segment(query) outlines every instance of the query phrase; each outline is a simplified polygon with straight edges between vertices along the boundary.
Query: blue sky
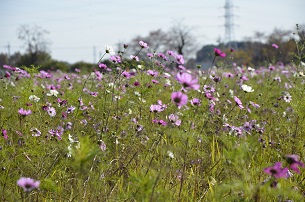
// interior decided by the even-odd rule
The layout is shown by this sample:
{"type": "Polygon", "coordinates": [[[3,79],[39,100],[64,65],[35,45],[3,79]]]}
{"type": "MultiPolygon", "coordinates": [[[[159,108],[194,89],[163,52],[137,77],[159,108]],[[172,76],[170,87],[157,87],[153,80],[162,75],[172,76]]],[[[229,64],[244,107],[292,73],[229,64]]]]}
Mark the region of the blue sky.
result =
{"type": "MultiPolygon", "coordinates": [[[[98,59],[98,52],[104,50],[104,45],[111,45],[115,48],[117,43],[128,43],[134,36],[147,36],[149,32],[160,28],[165,31],[172,26],[175,21],[181,21],[186,25],[193,28],[193,32],[197,39],[199,48],[207,44],[216,43],[217,39],[224,38],[224,8],[225,0],[187,0],[189,1],[172,0],[88,0],[0,0],[0,52],[7,53],[7,45],[10,44],[12,53],[16,51],[24,52],[25,48],[22,43],[18,38],[17,31],[19,26],[24,24],[40,26],[50,32],[45,37],[51,42],[49,46],[50,52],[53,58],[58,60],[67,61],[71,63],[78,61],[92,62],[98,59]],[[93,47],[96,47],[96,53],[94,58],[93,47]]],[[[234,7],[235,39],[240,41],[245,37],[252,37],[255,31],[271,33],[274,28],[287,29],[294,29],[296,23],[305,24],[305,0],[233,0],[234,7]]]]}

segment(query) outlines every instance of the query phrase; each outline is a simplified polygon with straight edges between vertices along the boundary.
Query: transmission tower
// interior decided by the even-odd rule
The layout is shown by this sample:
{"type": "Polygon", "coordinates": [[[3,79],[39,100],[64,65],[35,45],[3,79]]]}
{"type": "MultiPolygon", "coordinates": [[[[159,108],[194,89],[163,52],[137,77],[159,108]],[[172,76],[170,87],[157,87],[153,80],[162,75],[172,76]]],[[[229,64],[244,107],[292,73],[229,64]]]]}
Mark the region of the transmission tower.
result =
{"type": "Polygon", "coordinates": [[[237,49],[236,44],[234,41],[234,24],[233,20],[234,16],[233,11],[233,5],[231,0],[226,0],[224,8],[225,8],[225,16],[224,14],[225,20],[225,43],[228,47],[237,49]]]}

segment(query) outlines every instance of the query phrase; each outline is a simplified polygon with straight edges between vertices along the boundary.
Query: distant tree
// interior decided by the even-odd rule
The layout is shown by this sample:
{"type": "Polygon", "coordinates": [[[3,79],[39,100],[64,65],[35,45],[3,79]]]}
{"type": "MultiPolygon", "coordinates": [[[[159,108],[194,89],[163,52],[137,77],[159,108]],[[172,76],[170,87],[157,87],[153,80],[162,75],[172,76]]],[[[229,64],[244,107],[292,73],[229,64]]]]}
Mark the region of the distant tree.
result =
{"type": "MultiPolygon", "coordinates": [[[[135,54],[139,51],[140,47],[139,45],[139,41],[145,41],[149,46],[149,52],[154,53],[160,53],[160,52],[164,53],[168,50],[171,50],[175,52],[184,56],[185,60],[189,60],[191,55],[196,53],[196,39],[193,34],[194,29],[185,25],[181,22],[176,22],[169,30],[165,31],[159,29],[149,32],[148,36],[138,36],[132,39],[128,44],[127,57],[131,54],[135,54]]],[[[146,59],[146,52],[143,52],[139,55],[141,59],[146,59]]]]}
{"type": "Polygon", "coordinates": [[[1,53],[0,54],[0,67],[1,67],[6,64],[8,64],[8,58],[7,54],[1,53]]]}
{"type": "MultiPolygon", "coordinates": [[[[160,29],[158,29],[149,32],[148,36],[137,36],[134,38],[128,43],[127,54],[128,58],[130,54],[134,55],[137,54],[140,49],[139,41],[143,41],[148,44],[149,48],[148,52],[152,53],[156,53],[163,52],[167,51],[169,39],[167,33],[160,29]]],[[[146,55],[147,51],[143,51],[138,55],[141,59],[145,59],[147,58],[146,55]]]]}
{"type": "Polygon", "coordinates": [[[193,33],[194,28],[188,26],[182,23],[184,22],[181,21],[177,21],[179,22],[175,22],[173,26],[169,29],[168,33],[169,41],[169,49],[171,49],[175,51],[179,54],[184,56],[185,59],[189,59],[192,54],[194,54],[197,49],[196,44],[196,38],[193,33]]]}
{"type": "Polygon", "coordinates": [[[24,44],[26,48],[26,54],[22,57],[20,62],[19,63],[19,64],[28,66],[33,64],[34,65],[38,65],[42,63],[51,58],[47,50],[48,41],[46,40],[45,35],[49,33],[48,32],[39,26],[35,25],[31,26],[27,25],[21,25],[18,30],[18,38],[23,41],[24,44]]]}

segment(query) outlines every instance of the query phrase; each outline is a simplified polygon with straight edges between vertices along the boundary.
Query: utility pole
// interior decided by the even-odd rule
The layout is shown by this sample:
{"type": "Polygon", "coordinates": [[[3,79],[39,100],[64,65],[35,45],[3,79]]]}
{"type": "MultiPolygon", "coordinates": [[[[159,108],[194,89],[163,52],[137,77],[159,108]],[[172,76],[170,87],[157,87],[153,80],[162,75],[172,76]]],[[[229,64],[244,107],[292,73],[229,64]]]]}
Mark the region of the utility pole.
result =
{"type": "Polygon", "coordinates": [[[224,23],[225,29],[225,41],[226,45],[230,48],[237,48],[236,44],[234,41],[234,19],[233,21],[234,16],[233,11],[233,5],[231,0],[226,0],[225,7],[224,5],[225,11],[225,16],[224,14],[225,20],[225,25],[224,23]]]}

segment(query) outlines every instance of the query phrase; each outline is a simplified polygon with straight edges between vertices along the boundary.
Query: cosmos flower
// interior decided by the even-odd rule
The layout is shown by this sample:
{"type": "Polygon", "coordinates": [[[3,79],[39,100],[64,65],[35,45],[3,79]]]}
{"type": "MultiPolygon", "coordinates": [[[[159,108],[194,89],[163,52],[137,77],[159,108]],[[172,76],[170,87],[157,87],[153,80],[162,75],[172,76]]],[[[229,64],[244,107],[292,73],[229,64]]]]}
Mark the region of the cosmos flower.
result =
{"type": "Polygon", "coordinates": [[[198,83],[198,79],[194,78],[192,78],[192,75],[188,73],[185,72],[181,73],[179,72],[176,76],[177,81],[181,84],[182,84],[183,88],[187,89],[191,89],[198,90],[200,86],[198,83]]]}
{"type": "Polygon", "coordinates": [[[53,96],[58,97],[56,96],[60,93],[56,90],[50,90],[50,92],[45,95],[49,96],[53,96]]]}
{"type": "Polygon", "coordinates": [[[245,84],[244,83],[241,87],[243,91],[247,93],[252,92],[254,92],[254,89],[252,87],[245,84]]]}
{"type": "Polygon", "coordinates": [[[174,92],[171,94],[171,98],[174,103],[179,107],[180,107],[187,104],[188,98],[188,96],[187,95],[182,93],[183,92],[174,92]]]}
{"type": "Polygon", "coordinates": [[[114,55],[115,53],[112,47],[113,46],[105,45],[105,52],[109,54],[114,55]]]}
{"type": "Polygon", "coordinates": [[[33,101],[37,103],[40,99],[40,98],[35,95],[30,95],[29,98],[29,100],[33,101]]]}
{"type": "Polygon", "coordinates": [[[214,52],[215,56],[219,56],[223,58],[226,57],[226,54],[221,51],[220,49],[214,48],[214,52]]]}
{"type": "Polygon", "coordinates": [[[104,151],[106,150],[106,144],[102,141],[104,140],[99,140],[98,143],[101,150],[104,151]]]}
{"type": "Polygon", "coordinates": [[[50,117],[54,117],[56,115],[56,111],[54,107],[49,107],[47,111],[50,117]]]}
{"type": "Polygon", "coordinates": [[[242,104],[242,103],[238,97],[234,96],[234,99],[237,105],[238,105],[240,109],[244,109],[243,105],[242,104]]]}
{"type": "Polygon", "coordinates": [[[282,97],[285,102],[290,103],[292,99],[292,96],[287,92],[282,93],[284,94],[282,97]]]}
{"type": "Polygon", "coordinates": [[[273,43],[272,46],[273,48],[278,49],[280,47],[278,45],[273,43]]]}
{"type": "Polygon", "coordinates": [[[264,172],[275,177],[276,178],[287,178],[288,176],[287,177],[288,168],[282,168],[282,163],[280,162],[276,162],[275,165],[272,166],[264,169],[264,172]]]}
{"type": "Polygon", "coordinates": [[[103,63],[101,63],[98,65],[100,69],[105,70],[107,69],[107,65],[103,63]]]}
{"type": "Polygon", "coordinates": [[[32,132],[32,136],[37,137],[39,137],[41,135],[41,131],[40,131],[36,128],[31,128],[30,131],[32,132]]]}
{"type": "Polygon", "coordinates": [[[22,108],[21,107],[18,111],[19,114],[25,117],[26,116],[30,115],[31,113],[32,115],[32,111],[29,109],[30,110],[26,110],[22,108]]]}
{"type": "Polygon", "coordinates": [[[7,132],[7,130],[3,128],[2,131],[2,136],[6,139],[8,139],[7,132]]]}
{"type": "Polygon", "coordinates": [[[183,55],[175,55],[175,57],[177,64],[183,65],[185,61],[184,60],[183,55]]]}
{"type": "Polygon", "coordinates": [[[139,57],[138,56],[130,55],[130,58],[133,60],[139,61],[139,57]]]}
{"type": "Polygon", "coordinates": [[[295,154],[290,154],[292,155],[286,155],[286,160],[292,170],[298,173],[300,173],[299,167],[304,167],[304,164],[298,160],[299,156],[295,154]]]}
{"type": "Polygon", "coordinates": [[[29,192],[33,190],[34,189],[40,188],[39,187],[40,183],[40,181],[35,181],[34,179],[22,177],[17,181],[17,185],[23,188],[25,190],[23,191],[29,192]]]}
{"type": "Polygon", "coordinates": [[[110,60],[115,63],[121,63],[121,57],[117,55],[112,55],[111,57],[110,55],[110,60]]]}
{"type": "Polygon", "coordinates": [[[200,106],[201,104],[201,103],[200,99],[196,98],[194,98],[190,101],[192,105],[196,106],[200,106]]]}
{"type": "Polygon", "coordinates": [[[167,117],[170,122],[177,126],[180,126],[182,121],[180,120],[178,115],[172,114],[171,114],[167,117]]]}
{"type": "Polygon", "coordinates": [[[173,159],[174,157],[175,159],[173,152],[171,151],[167,151],[168,156],[173,159]]]}
{"type": "Polygon", "coordinates": [[[142,41],[140,41],[139,44],[142,48],[147,49],[149,49],[149,46],[147,45],[148,44],[142,41]]]}

